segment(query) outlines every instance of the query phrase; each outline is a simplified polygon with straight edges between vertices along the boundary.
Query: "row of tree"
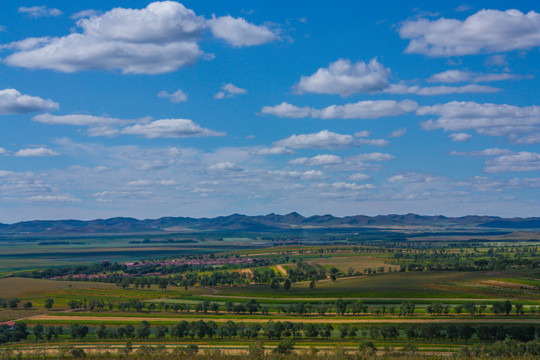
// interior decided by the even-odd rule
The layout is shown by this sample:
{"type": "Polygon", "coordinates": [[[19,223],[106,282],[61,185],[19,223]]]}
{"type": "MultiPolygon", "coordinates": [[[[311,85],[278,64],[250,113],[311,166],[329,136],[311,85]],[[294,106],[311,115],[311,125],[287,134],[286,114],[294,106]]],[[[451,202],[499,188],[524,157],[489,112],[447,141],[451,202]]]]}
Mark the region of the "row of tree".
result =
{"type": "MultiPolygon", "coordinates": [[[[161,325],[153,326],[145,320],[135,326],[131,324],[123,326],[107,326],[103,323],[96,328],[90,328],[86,325],[74,324],[69,327],[68,333],[72,339],[79,340],[86,338],[89,333],[94,332],[99,339],[148,339],[152,336],[156,339],[164,339],[168,336],[177,339],[211,339],[215,338],[226,339],[256,339],[262,337],[270,340],[293,339],[329,339],[333,337],[338,337],[342,339],[352,339],[365,338],[391,340],[403,337],[409,340],[438,341],[454,341],[458,340],[469,341],[475,336],[480,342],[492,342],[510,339],[521,342],[533,341],[540,333],[540,328],[531,325],[523,326],[513,326],[495,325],[489,326],[451,325],[445,326],[438,324],[399,326],[392,325],[361,327],[343,324],[336,328],[328,323],[304,323],[284,321],[268,321],[263,327],[259,324],[229,321],[221,324],[211,321],[200,320],[191,322],[183,321],[171,326],[161,325]]],[[[37,341],[56,339],[65,332],[62,326],[44,326],[40,324],[35,325],[30,332],[25,323],[18,323],[11,329],[5,325],[0,326],[0,343],[23,341],[32,333],[37,341]]]]}

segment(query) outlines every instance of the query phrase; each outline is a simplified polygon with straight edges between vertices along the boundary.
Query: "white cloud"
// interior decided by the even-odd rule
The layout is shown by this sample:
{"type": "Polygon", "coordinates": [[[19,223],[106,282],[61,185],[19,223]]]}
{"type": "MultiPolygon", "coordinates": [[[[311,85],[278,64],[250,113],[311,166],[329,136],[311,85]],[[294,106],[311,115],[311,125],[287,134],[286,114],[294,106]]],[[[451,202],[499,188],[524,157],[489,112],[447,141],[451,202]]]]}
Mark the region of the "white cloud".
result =
{"type": "Polygon", "coordinates": [[[152,181],[148,180],[138,179],[140,180],[136,180],[128,182],[126,185],[127,186],[137,187],[142,186],[147,186],[152,184],[152,181]]]}
{"type": "Polygon", "coordinates": [[[59,104],[47,99],[46,100],[39,97],[22,94],[17,89],[4,89],[0,91],[0,114],[18,114],[34,112],[55,110],[59,108],[59,104]]]}
{"type": "Polygon", "coordinates": [[[223,133],[200,127],[199,125],[188,119],[163,119],[161,120],[157,120],[144,124],[137,124],[123,128],[120,132],[124,134],[142,135],[148,138],[171,138],[194,137],[219,136],[226,135],[223,133]]]}
{"type": "Polygon", "coordinates": [[[425,183],[434,182],[442,179],[440,177],[421,173],[411,172],[400,174],[393,176],[388,179],[388,182],[393,183],[425,183]]]}
{"type": "Polygon", "coordinates": [[[242,170],[239,166],[232,162],[228,161],[225,162],[217,163],[209,166],[208,168],[209,170],[220,171],[240,171],[242,170]]]}
{"type": "Polygon", "coordinates": [[[457,183],[458,186],[464,186],[472,188],[475,191],[495,193],[500,193],[508,189],[516,189],[520,188],[529,189],[540,187],[540,178],[514,178],[507,180],[498,179],[482,176],[475,176],[464,181],[457,183]]]}
{"type": "Polygon", "coordinates": [[[330,149],[341,148],[351,146],[369,145],[378,146],[387,146],[389,142],[383,139],[369,139],[365,137],[370,135],[368,131],[357,132],[353,135],[338,134],[327,130],[323,130],[317,133],[303,134],[297,135],[295,134],[285,139],[275,142],[275,146],[286,148],[293,148],[297,149],[302,148],[319,148],[330,149]]]}
{"type": "Polygon", "coordinates": [[[44,4],[43,6],[21,7],[20,6],[17,12],[26,14],[30,17],[34,18],[47,17],[55,17],[60,16],[64,13],[60,10],[55,8],[47,8],[44,4]]]}
{"type": "Polygon", "coordinates": [[[318,155],[310,158],[306,157],[299,158],[289,161],[290,164],[295,165],[321,166],[338,164],[342,162],[342,158],[336,155],[322,154],[323,155],[318,155]]]}
{"type": "Polygon", "coordinates": [[[455,70],[448,70],[443,72],[432,75],[428,80],[430,82],[450,83],[471,82],[475,83],[482,82],[489,82],[506,80],[519,78],[519,76],[514,74],[506,73],[476,73],[467,71],[455,70]]]}
{"type": "Polygon", "coordinates": [[[423,87],[415,85],[416,86],[408,86],[404,84],[393,84],[383,91],[392,94],[412,94],[430,96],[461,93],[492,93],[500,91],[500,89],[495,87],[472,84],[461,86],[441,86],[423,87]]]}
{"type": "Polygon", "coordinates": [[[308,170],[304,172],[292,171],[288,171],[279,170],[275,171],[270,171],[269,174],[274,175],[279,177],[296,179],[303,180],[313,180],[320,179],[324,177],[324,173],[319,170],[308,170]]]}
{"type": "Polygon", "coordinates": [[[369,63],[361,62],[351,64],[350,60],[344,59],[340,59],[332,63],[326,68],[320,68],[312,76],[302,76],[296,88],[299,93],[338,94],[342,96],[348,96],[357,93],[372,93],[380,91],[384,89],[388,86],[388,77],[390,74],[390,70],[381,65],[376,59],[372,59],[369,63]]]}
{"type": "Polygon", "coordinates": [[[164,91],[159,92],[157,96],[160,98],[165,98],[169,99],[171,103],[175,103],[186,102],[187,100],[187,95],[180,89],[179,89],[173,93],[169,94],[168,92],[164,91]]]}
{"type": "Polygon", "coordinates": [[[514,139],[514,142],[524,144],[531,144],[540,143],[540,129],[535,129],[535,132],[522,136],[518,138],[514,139]]]}
{"type": "Polygon", "coordinates": [[[482,10],[463,20],[441,18],[433,21],[424,18],[406,21],[402,24],[399,30],[401,38],[411,40],[405,51],[407,53],[418,53],[433,56],[455,56],[486,53],[502,52],[518,50],[525,50],[540,46],[540,15],[533,10],[525,14],[517,10],[513,9],[504,11],[494,10],[482,10]]]}
{"type": "Polygon", "coordinates": [[[246,94],[247,90],[238,87],[231,83],[229,83],[221,87],[222,91],[219,92],[215,94],[214,98],[217,99],[221,99],[235,97],[233,96],[239,95],[246,94]]]}
{"type": "Polygon", "coordinates": [[[371,176],[370,176],[366,174],[360,173],[356,173],[349,176],[349,180],[356,181],[362,181],[371,179],[371,176]]]}
{"type": "Polygon", "coordinates": [[[274,115],[279,117],[298,118],[303,118],[310,117],[315,109],[308,107],[304,107],[302,108],[283,102],[280,104],[272,107],[270,106],[264,106],[261,111],[262,114],[269,114],[274,115]]]}
{"type": "Polygon", "coordinates": [[[362,119],[374,119],[382,117],[402,115],[402,114],[416,110],[418,106],[416,102],[409,100],[405,100],[397,102],[393,100],[377,100],[375,101],[361,101],[352,104],[338,105],[333,105],[326,108],[322,109],[317,117],[324,119],[336,118],[345,119],[351,119],[355,118],[362,119]]]}
{"type": "Polygon", "coordinates": [[[277,146],[293,148],[337,148],[349,146],[354,144],[355,140],[354,136],[334,133],[327,130],[324,130],[317,133],[293,135],[288,138],[278,141],[274,144],[277,146]]]}
{"type": "Polygon", "coordinates": [[[401,115],[408,112],[414,111],[419,107],[416,102],[409,100],[398,101],[390,100],[370,100],[368,101],[360,101],[356,103],[351,103],[343,105],[332,105],[320,110],[308,107],[301,108],[284,102],[274,107],[264,106],[261,111],[262,114],[271,114],[279,117],[300,118],[308,117],[326,119],[374,119],[382,117],[401,115]]]}
{"type": "Polygon", "coordinates": [[[33,117],[32,120],[43,123],[53,125],[89,126],[88,133],[89,136],[103,136],[112,137],[121,134],[119,129],[122,125],[126,125],[136,123],[146,123],[152,119],[148,118],[144,118],[135,120],[114,118],[106,116],[99,116],[80,114],[61,115],[59,116],[48,114],[40,114],[33,117]]]}
{"type": "Polygon", "coordinates": [[[360,190],[371,189],[375,189],[375,186],[371,184],[365,184],[359,185],[355,183],[337,182],[336,182],[332,184],[332,188],[339,190],[360,190]]]}
{"type": "Polygon", "coordinates": [[[17,172],[0,170],[0,198],[11,197],[9,196],[20,197],[24,197],[33,196],[50,193],[53,191],[49,185],[45,183],[42,179],[31,172],[17,172]]]}
{"type": "Polygon", "coordinates": [[[436,115],[441,116],[436,120],[429,120],[422,123],[422,127],[427,130],[443,129],[446,131],[455,131],[474,130],[480,134],[494,136],[509,136],[519,142],[519,136],[540,131],[540,106],[519,107],[503,104],[502,105],[489,103],[481,104],[474,102],[460,102],[454,101],[449,103],[420,107],[417,112],[418,115],[436,115]]]}
{"type": "Polygon", "coordinates": [[[99,15],[98,11],[91,9],[86,9],[88,10],[83,10],[73,14],[73,15],[70,16],[70,18],[76,20],[82,18],[90,17],[99,15]]]}
{"type": "Polygon", "coordinates": [[[360,161],[389,161],[394,159],[396,158],[392,155],[386,153],[374,152],[372,153],[366,153],[357,155],[350,157],[350,159],[354,159],[360,161]]]}
{"type": "Polygon", "coordinates": [[[2,147],[0,147],[0,155],[5,155],[9,154],[9,151],[2,147]]]}
{"type": "Polygon", "coordinates": [[[214,17],[207,21],[208,24],[214,37],[225,40],[228,43],[236,47],[259,45],[270,42],[278,38],[276,34],[266,26],[259,26],[252,24],[241,18],[234,18],[230,16],[225,16],[221,17],[214,17]]]}
{"type": "Polygon", "coordinates": [[[484,171],[492,173],[509,172],[540,171],[540,154],[531,152],[522,151],[511,155],[503,155],[486,161],[486,165],[484,171]]]}
{"type": "Polygon", "coordinates": [[[459,156],[493,156],[508,155],[516,153],[510,150],[497,148],[490,148],[483,150],[479,151],[459,152],[454,151],[450,153],[450,155],[459,156]]]}
{"type": "Polygon", "coordinates": [[[254,154],[259,155],[274,155],[293,154],[293,151],[282,146],[274,146],[274,147],[258,149],[259,150],[254,151],[254,154]]]}
{"type": "Polygon", "coordinates": [[[465,133],[453,133],[449,135],[449,136],[453,142],[465,142],[471,139],[472,137],[472,135],[465,133]]]}
{"type": "Polygon", "coordinates": [[[66,72],[72,72],[84,70],[107,70],[120,69],[123,73],[154,74],[175,71],[180,67],[195,62],[202,54],[197,42],[206,28],[206,20],[179,3],[170,1],[150,3],[145,9],[135,9],[115,8],[101,15],[77,20],[77,26],[82,29],[81,33],[72,33],[63,37],[30,38],[18,43],[11,43],[10,47],[19,50],[3,59],[6,64],[34,69],[50,69],[66,72]]]}
{"type": "Polygon", "coordinates": [[[143,135],[148,138],[171,138],[192,137],[223,136],[225,133],[203,128],[191,120],[187,119],[164,119],[152,121],[149,117],[138,119],[120,119],[103,116],[97,116],[80,114],[76,114],[57,116],[49,114],[41,114],[33,117],[33,120],[43,123],[55,125],[61,124],[64,125],[89,126],[88,134],[91,136],[116,136],[120,134],[143,135]],[[126,125],[133,124],[129,126],[126,125]]]}
{"type": "Polygon", "coordinates": [[[318,179],[324,177],[324,173],[322,171],[318,170],[307,170],[301,174],[301,179],[304,180],[309,180],[318,179]]]}
{"type": "Polygon", "coordinates": [[[69,195],[35,195],[37,196],[32,196],[27,198],[27,200],[33,201],[44,202],[79,202],[82,200],[73,197],[69,195]]]}
{"type": "Polygon", "coordinates": [[[133,120],[124,120],[103,116],[98,116],[79,114],[62,115],[58,116],[49,114],[40,114],[33,117],[31,120],[47,124],[56,125],[67,125],[84,126],[109,125],[120,124],[124,123],[133,122],[133,120]]]}
{"type": "Polygon", "coordinates": [[[463,12],[467,11],[471,9],[469,5],[465,4],[463,4],[459,6],[454,10],[457,12],[463,12]]]}
{"type": "Polygon", "coordinates": [[[507,58],[505,54],[496,54],[490,56],[485,60],[484,65],[488,66],[489,67],[495,67],[504,68],[505,71],[509,71],[508,68],[508,63],[507,58]]]}
{"type": "Polygon", "coordinates": [[[389,134],[389,137],[401,137],[405,134],[407,130],[405,128],[401,128],[393,131],[389,134]]]}
{"type": "Polygon", "coordinates": [[[382,139],[370,139],[360,138],[362,139],[357,139],[356,142],[358,144],[368,145],[377,146],[388,146],[389,142],[388,140],[382,139]]]}
{"type": "Polygon", "coordinates": [[[56,156],[60,155],[60,154],[54,151],[44,147],[38,147],[36,148],[28,148],[22,149],[16,152],[14,156],[23,157],[37,157],[52,156],[56,156]]]}

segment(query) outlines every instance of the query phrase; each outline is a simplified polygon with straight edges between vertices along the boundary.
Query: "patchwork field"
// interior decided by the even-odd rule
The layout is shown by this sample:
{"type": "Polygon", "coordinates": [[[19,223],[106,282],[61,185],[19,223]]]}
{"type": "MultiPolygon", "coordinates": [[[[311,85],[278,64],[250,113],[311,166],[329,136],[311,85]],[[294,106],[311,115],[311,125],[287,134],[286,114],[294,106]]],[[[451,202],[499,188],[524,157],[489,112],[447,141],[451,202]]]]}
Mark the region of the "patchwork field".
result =
{"type": "MultiPolygon", "coordinates": [[[[51,356],[69,356],[62,352],[69,346],[78,346],[89,356],[110,352],[123,352],[128,340],[136,354],[151,351],[153,355],[187,351],[195,346],[233,356],[251,351],[248,346],[264,341],[267,354],[292,339],[295,352],[317,351],[330,354],[335,344],[340,344],[352,355],[362,343],[369,341],[380,349],[372,354],[387,355],[381,348],[411,349],[426,356],[452,356],[464,346],[496,341],[484,334],[495,329],[511,339],[540,331],[540,272],[536,247],[529,244],[509,245],[499,239],[492,243],[467,245],[465,237],[461,246],[445,246],[441,236],[436,240],[425,237],[387,249],[382,242],[323,246],[295,244],[271,247],[259,236],[205,234],[186,244],[163,244],[168,239],[132,237],[78,239],[75,244],[31,246],[11,243],[0,256],[0,321],[14,321],[28,328],[26,340],[8,344],[7,348],[28,357],[45,353],[51,356]],[[40,325],[49,332],[50,340],[40,339],[40,325]],[[468,328],[472,335],[451,333],[468,328]],[[274,325],[281,332],[278,338],[272,335],[274,325]],[[51,309],[44,308],[48,299],[54,300],[51,309]],[[325,325],[331,326],[330,332],[322,333],[325,325]],[[61,329],[62,335],[53,335],[54,329],[61,329]],[[180,327],[189,329],[179,336],[180,327]]],[[[446,241],[459,241],[454,235],[446,241]]]]}

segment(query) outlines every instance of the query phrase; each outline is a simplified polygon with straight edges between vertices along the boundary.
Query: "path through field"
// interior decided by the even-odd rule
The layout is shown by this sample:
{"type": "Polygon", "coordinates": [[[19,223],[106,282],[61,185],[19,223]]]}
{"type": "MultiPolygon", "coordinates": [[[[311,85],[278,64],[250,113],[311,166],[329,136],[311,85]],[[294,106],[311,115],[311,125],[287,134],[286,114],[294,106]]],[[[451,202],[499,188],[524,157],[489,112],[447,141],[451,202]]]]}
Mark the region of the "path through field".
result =
{"type": "Polygon", "coordinates": [[[287,272],[286,271],[283,267],[282,265],[276,265],[277,270],[278,270],[285,276],[287,276],[287,272]]]}

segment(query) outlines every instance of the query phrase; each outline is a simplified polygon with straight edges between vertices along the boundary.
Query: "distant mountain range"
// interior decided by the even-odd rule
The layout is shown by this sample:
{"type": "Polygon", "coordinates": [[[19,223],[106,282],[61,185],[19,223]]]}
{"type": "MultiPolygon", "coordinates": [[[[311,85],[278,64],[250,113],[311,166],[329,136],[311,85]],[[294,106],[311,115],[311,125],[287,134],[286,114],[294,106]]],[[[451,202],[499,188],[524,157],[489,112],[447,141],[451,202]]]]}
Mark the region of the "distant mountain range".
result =
{"type": "Polygon", "coordinates": [[[434,216],[422,216],[418,214],[366,216],[362,215],[341,217],[326,215],[305,217],[295,212],[286,215],[270,214],[262,216],[251,216],[236,214],[212,218],[166,217],[141,220],[123,217],[85,221],[77,220],[40,220],[20,222],[12,224],[0,224],[0,234],[7,235],[61,235],[80,234],[161,233],[191,230],[198,231],[236,231],[263,232],[307,228],[324,228],[401,227],[419,226],[426,227],[472,227],[506,229],[540,229],[540,218],[503,218],[491,216],[472,216],[456,217],[434,216]]]}

